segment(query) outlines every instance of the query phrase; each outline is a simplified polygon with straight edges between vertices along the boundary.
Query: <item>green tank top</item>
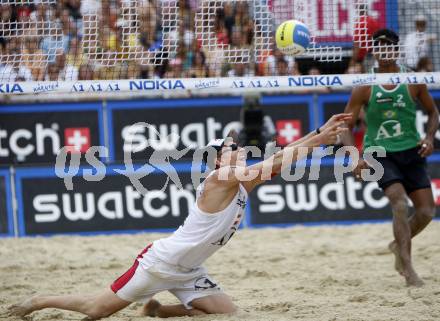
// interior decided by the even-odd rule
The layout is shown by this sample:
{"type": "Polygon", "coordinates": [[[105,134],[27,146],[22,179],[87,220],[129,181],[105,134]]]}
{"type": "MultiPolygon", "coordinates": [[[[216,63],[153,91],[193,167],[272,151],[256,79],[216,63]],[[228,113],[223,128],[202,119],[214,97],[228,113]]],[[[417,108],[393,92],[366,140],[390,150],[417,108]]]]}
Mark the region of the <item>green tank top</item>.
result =
{"type": "Polygon", "coordinates": [[[406,150],[416,147],[420,139],[416,126],[416,104],[412,98],[407,85],[399,85],[391,90],[387,90],[378,84],[371,86],[371,95],[366,110],[366,116],[367,130],[364,139],[364,149],[373,146],[380,146],[389,152],[394,152],[406,150]]]}

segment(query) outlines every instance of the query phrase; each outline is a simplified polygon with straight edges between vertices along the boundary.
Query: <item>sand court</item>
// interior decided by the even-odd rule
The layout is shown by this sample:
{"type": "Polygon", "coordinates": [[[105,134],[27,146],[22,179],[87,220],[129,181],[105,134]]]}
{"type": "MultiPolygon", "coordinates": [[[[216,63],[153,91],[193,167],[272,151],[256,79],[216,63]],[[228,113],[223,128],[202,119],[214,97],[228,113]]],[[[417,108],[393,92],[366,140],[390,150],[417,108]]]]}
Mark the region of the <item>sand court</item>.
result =
{"type": "MultiPolygon", "coordinates": [[[[228,244],[207,261],[206,266],[210,274],[233,299],[240,311],[236,315],[228,316],[213,315],[198,317],[198,320],[440,320],[440,222],[436,221],[413,241],[413,264],[426,285],[421,288],[407,288],[403,279],[393,269],[393,257],[387,249],[392,234],[391,223],[342,226],[297,227],[281,229],[249,229],[239,231],[228,244]]],[[[7,306],[35,293],[54,294],[92,293],[108,286],[133,263],[134,257],[149,243],[165,234],[147,234],[94,236],[64,236],[44,238],[0,239],[0,320],[11,321],[18,320],[3,314],[7,306]]],[[[50,309],[32,313],[32,321],[67,320],[82,320],[82,314],[50,309]]],[[[140,304],[133,305],[105,320],[145,320],[149,318],[139,316],[140,304]]],[[[177,299],[167,292],[155,297],[163,303],[177,303],[177,299]]],[[[169,320],[183,320],[181,317],[169,320]]]]}

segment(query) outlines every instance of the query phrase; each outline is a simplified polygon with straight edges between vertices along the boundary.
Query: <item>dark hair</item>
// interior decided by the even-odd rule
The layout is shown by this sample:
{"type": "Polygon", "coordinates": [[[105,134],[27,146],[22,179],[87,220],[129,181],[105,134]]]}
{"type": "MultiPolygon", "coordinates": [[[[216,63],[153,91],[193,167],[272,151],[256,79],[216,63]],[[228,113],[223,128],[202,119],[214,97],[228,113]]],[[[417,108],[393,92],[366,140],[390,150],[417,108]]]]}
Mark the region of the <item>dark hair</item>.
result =
{"type": "Polygon", "coordinates": [[[283,64],[287,64],[288,66],[288,64],[287,60],[283,57],[281,57],[277,59],[276,62],[278,64],[282,63],[283,64]]]}
{"type": "Polygon", "coordinates": [[[212,169],[215,169],[216,167],[216,161],[218,158],[220,151],[221,153],[221,148],[219,148],[212,146],[207,146],[202,149],[202,162],[207,166],[212,169]],[[216,153],[216,157],[212,158],[209,158],[209,156],[215,151],[216,153]]]}
{"type": "Polygon", "coordinates": [[[398,44],[399,40],[399,37],[397,33],[390,29],[383,28],[385,29],[380,29],[375,32],[372,37],[374,41],[384,41],[393,44],[398,44]]]}
{"type": "Polygon", "coordinates": [[[0,48],[2,49],[6,49],[6,47],[7,39],[2,37],[0,37],[0,48]]]}
{"type": "Polygon", "coordinates": [[[194,56],[192,58],[192,65],[194,66],[196,62],[197,57],[199,54],[202,60],[202,65],[205,65],[206,58],[204,52],[200,50],[199,51],[195,51],[194,56]]]}
{"type": "Polygon", "coordinates": [[[238,147],[239,137],[238,133],[234,130],[231,130],[221,143],[216,145],[210,145],[206,146],[201,149],[202,155],[202,162],[209,167],[213,169],[217,167],[216,166],[215,163],[221,152],[227,139],[230,138],[235,144],[233,150],[236,150],[238,147]],[[208,156],[213,154],[211,153],[215,151],[216,155],[216,156],[213,160],[208,158],[208,156]]]}

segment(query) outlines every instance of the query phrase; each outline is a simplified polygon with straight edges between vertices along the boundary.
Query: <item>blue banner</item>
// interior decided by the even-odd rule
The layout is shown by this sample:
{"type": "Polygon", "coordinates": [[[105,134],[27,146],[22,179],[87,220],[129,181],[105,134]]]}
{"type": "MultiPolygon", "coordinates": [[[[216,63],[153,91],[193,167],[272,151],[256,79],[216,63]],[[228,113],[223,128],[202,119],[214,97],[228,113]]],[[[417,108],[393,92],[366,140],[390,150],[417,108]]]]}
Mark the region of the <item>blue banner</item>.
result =
{"type": "Polygon", "coordinates": [[[71,152],[84,154],[92,146],[104,145],[104,131],[102,119],[102,102],[93,103],[66,103],[13,105],[0,107],[0,164],[44,164],[55,163],[56,155],[62,147],[67,146],[71,152]]]}
{"type": "Polygon", "coordinates": [[[0,172],[0,237],[5,236],[14,236],[14,223],[12,207],[12,197],[10,181],[10,174],[8,170],[3,170],[3,168],[0,172]]]}

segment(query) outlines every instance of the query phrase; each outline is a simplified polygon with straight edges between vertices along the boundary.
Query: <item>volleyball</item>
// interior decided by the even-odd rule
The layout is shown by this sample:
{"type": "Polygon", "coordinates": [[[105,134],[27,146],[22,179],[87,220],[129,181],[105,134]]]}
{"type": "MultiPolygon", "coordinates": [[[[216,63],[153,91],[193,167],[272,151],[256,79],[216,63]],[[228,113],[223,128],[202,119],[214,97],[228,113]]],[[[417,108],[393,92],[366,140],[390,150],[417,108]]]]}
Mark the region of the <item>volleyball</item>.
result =
{"type": "Polygon", "coordinates": [[[292,55],[294,56],[303,54],[307,48],[310,42],[310,32],[308,27],[303,23],[297,20],[289,20],[284,22],[279,25],[276,31],[276,45],[279,50],[285,54],[292,55]]]}

